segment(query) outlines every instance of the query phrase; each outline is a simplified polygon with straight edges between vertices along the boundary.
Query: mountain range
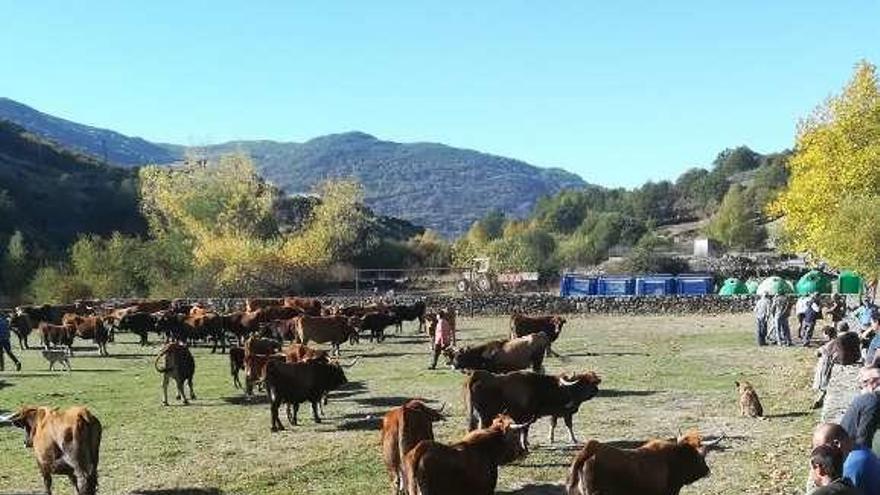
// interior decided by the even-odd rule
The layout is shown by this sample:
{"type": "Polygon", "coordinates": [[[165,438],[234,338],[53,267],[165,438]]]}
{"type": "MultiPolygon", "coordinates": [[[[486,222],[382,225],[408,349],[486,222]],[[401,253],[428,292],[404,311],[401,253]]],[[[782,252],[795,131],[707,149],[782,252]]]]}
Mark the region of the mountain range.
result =
{"type": "MultiPolygon", "coordinates": [[[[559,169],[541,168],[518,160],[435,143],[400,143],[382,140],[361,132],[349,132],[319,137],[302,143],[267,141],[237,141],[197,148],[194,152],[214,156],[229,152],[243,152],[251,156],[260,174],[289,194],[305,193],[324,179],[354,177],[364,186],[366,205],[380,214],[402,218],[450,236],[461,234],[476,220],[492,210],[498,210],[515,217],[525,216],[541,196],[553,194],[563,189],[583,188],[587,185],[579,176],[559,169]]],[[[152,142],[106,129],[88,126],[46,114],[10,99],[0,97],[0,120],[8,120],[61,146],[121,167],[132,167],[148,164],[171,164],[182,159],[187,150],[184,146],[152,142]]]]}

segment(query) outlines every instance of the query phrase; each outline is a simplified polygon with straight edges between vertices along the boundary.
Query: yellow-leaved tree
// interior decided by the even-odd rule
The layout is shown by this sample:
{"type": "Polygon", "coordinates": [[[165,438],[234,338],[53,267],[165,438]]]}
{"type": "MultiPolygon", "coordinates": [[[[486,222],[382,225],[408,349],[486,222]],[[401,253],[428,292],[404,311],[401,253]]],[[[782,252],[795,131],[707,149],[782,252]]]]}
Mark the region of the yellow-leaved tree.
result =
{"type": "Polygon", "coordinates": [[[799,124],[794,153],[788,163],[790,174],[788,186],[769,207],[769,214],[783,216],[783,237],[786,249],[807,253],[817,260],[823,260],[835,266],[852,268],[867,276],[880,276],[880,258],[877,253],[880,242],[880,181],[880,91],[875,66],[863,60],[856,67],[854,75],[840,94],[830,98],[799,124]]]}

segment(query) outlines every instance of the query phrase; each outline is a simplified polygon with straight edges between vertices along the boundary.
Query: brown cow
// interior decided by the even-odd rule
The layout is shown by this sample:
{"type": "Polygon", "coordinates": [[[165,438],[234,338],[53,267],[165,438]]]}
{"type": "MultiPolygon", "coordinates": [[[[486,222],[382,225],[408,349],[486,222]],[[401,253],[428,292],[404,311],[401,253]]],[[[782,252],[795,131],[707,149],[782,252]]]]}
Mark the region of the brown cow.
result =
{"type": "Polygon", "coordinates": [[[184,391],[184,382],[189,385],[191,399],[196,400],[193,388],[193,379],[195,368],[195,363],[194,358],[187,346],[176,342],[172,342],[165,345],[156,357],[154,364],[155,370],[163,375],[162,394],[163,399],[162,404],[168,406],[167,393],[167,387],[170,379],[174,378],[178,390],[177,399],[182,400],[185,405],[189,403],[184,391]],[[164,356],[165,362],[163,367],[159,368],[159,360],[164,356]]]}
{"type": "Polygon", "coordinates": [[[245,382],[245,394],[249,396],[253,395],[254,384],[262,389],[266,376],[267,367],[269,362],[285,362],[286,356],[280,353],[263,354],[259,353],[249,354],[246,353],[244,360],[245,382]]]}
{"type": "Polygon", "coordinates": [[[636,449],[620,449],[591,439],[573,460],[567,480],[567,495],[586,495],[598,493],[605,495],[666,495],[679,493],[683,486],[690,484],[708,475],[710,471],[705,461],[708,446],[717,444],[721,438],[711,442],[704,442],[695,430],[674,441],[664,440],[652,440],[636,449]]]}
{"type": "Polygon", "coordinates": [[[229,350],[230,372],[232,377],[234,388],[242,389],[242,386],[239,377],[239,372],[245,368],[245,352],[242,347],[232,346],[229,350]]]}
{"type": "Polygon", "coordinates": [[[69,327],[61,325],[57,325],[45,322],[41,322],[38,327],[38,331],[41,337],[42,344],[45,349],[57,346],[71,347],[73,342],[73,331],[69,327]]]}
{"type": "Polygon", "coordinates": [[[430,440],[422,441],[406,454],[404,471],[409,494],[438,495],[490,495],[494,493],[497,482],[498,466],[509,463],[528,454],[523,433],[526,425],[517,425],[507,416],[498,416],[490,427],[468,433],[460,442],[450,445],[446,445],[430,440]]]}
{"type": "Polygon", "coordinates": [[[283,301],[283,306],[297,309],[303,313],[312,316],[322,316],[322,302],[318,299],[314,298],[296,297],[285,297],[283,301]]]}
{"type": "Polygon", "coordinates": [[[537,333],[543,333],[548,337],[549,341],[547,349],[547,355],[558,355],[552,351],[551,346],[558,338],[566,321],[565,319],[559,316],[542,316],[532,317],[514,313],[510,319],[511,338],[515,338],[537,333]]]}
{"type": "Polygon", "coordinates": [[[102,433],[101,422],[84,407],[73,407],[66,409],[43,407],[23,407],[9,419],[11,424],[25,431],[25,446],[33,449],[44,483],[48,495],[52,494],[52,474],[67,475],[75,487],[77,495],[93,495],[97,494],[99,453],[102,433]]]}
{"type": "Polygon", "coordinates": [[[283,298],[246,298],[246,312],[252,312],[264,307],[269,306],[278,306],[283,305],[283,298]]]}
{"type": "Polygon", "coordinates": [[[108,352],[106,346],[109,339],[109,332],[102,319],[94,316],[86,317],[71,313],[66,313],[62,318],[62,324],[70,329],[78,337],[85,340],[90,339],[98,346],[100,356],[107,356],[108,352]]]}
{"type": "Polygon", "coordinates": [[[310,360],[322,360],[330,363],[330,357],[327,351],[314,349],[302,344],[292,344],[283,351],[286,357],[286,362],[291,363],[302,362],[310,360]]]}
{"type": "Polygon", "coordinates": [[[349,318],[342,316],[314,316],[303,315],[297,318],[297,339],[298,343],[307,344],[310,342],[331,344],[335,355],[339,356],[339,348],[342,343],[351,339],[357,335],[357,331],[349,318]]]}
{"type": "Polygon", "coordinates": [[[455,369],[482,369],[496,373],[500,373],[521,370],[530,367],[536,372],[541,372],[543,368],[543,361],[546,349],[549,344],[548,339],[543,333],[539,333],[504,341],[493,341],[477,346],[460,349],[456,348],[448,349],[444,351],[450,365],[455,369]]]}
{"type": "Polygon", "coordinates": [[[163,299],[161,300],[151,300],[138,302],[128,307],[133,308],[132,312],[138,312],[153,313],[171,309],[172,305],[172,301],[163,299]]]}
{"type": "Polygon", "coordinates": [[[443,420],[442,409],[434,410],[419,400],[413,399],[391,410],[384,416],[381,433],[383,456],[391,481],[393,494],[403,493],[405,489],[403,469],[405,455],[422,440],[434,440],[432,423],[443,420]]]}

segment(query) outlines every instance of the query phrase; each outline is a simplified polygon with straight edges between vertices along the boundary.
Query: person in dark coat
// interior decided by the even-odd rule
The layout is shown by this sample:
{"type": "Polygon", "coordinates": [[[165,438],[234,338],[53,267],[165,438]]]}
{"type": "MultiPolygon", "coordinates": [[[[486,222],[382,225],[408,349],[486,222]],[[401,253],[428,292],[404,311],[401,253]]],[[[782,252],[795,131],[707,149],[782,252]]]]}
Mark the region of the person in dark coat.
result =
{"type": "Polygon", "coordinates": [[[0,371],[4,371],[5,369],[4,355],[8,355],[16,367],[17,372],[21,370],[21,363],[12,352],[10,337],[10,325],[8,315],[0,313],[0,371]]]}

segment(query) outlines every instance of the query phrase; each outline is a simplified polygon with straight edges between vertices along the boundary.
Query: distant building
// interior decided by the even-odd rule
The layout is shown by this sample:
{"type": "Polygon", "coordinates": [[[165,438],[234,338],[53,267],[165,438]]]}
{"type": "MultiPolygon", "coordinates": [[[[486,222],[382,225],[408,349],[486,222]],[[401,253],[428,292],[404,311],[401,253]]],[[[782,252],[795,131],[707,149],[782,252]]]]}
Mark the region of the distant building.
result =
{"type": "Polygon", "coordinates": [[[694,248],[693,255],[696,257],[716,257],[719,251],[717,242],[708,238],[698,238],[694,240],[694,248]]]}

